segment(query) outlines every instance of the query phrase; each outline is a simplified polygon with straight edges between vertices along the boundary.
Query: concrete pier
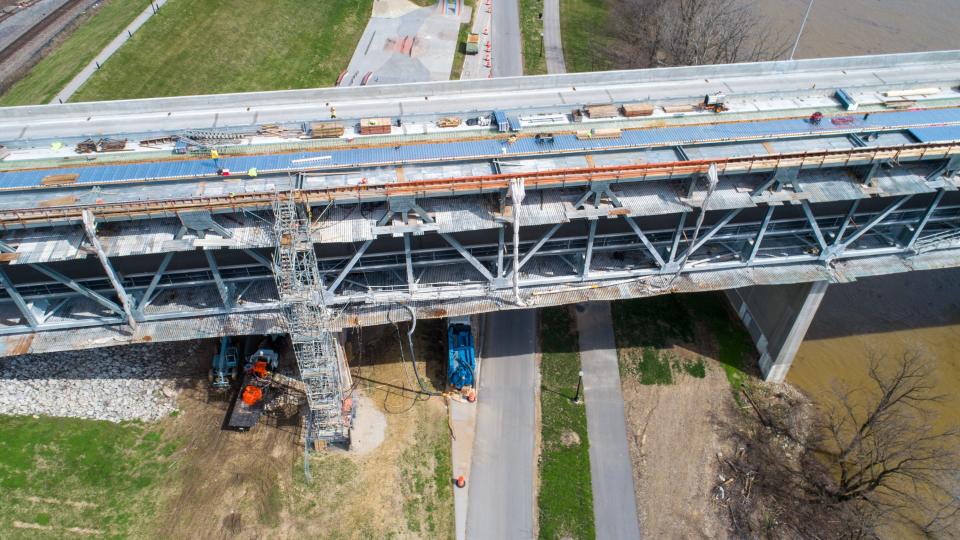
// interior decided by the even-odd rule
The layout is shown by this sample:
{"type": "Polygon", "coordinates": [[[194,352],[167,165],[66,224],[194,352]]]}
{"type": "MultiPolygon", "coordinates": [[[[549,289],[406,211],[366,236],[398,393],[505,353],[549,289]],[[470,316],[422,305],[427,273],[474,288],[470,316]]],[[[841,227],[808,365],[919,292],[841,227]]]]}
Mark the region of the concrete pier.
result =
{"type": "Polygon", "coordinates": [[[770,286],[755,286],[727,290],[726,295],[749,331],[761,355],[759,362],[764,379],[769,382],[783,382],[791,364],[824,296],[828,285],[826,281],[770,286]]]}

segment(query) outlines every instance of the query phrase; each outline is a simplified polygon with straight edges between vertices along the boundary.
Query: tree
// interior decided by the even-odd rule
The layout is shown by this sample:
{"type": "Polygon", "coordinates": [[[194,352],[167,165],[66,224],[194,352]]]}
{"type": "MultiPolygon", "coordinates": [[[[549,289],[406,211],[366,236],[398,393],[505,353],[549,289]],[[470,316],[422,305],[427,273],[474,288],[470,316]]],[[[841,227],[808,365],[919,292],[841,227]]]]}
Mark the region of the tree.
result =
{"type": "Polygon", "coordinates": [[[820,451],[836,472],[833,484],[824,486],[825,493],[838,503],[855,502],[888,515],[893,514],[913,523],[928,534],[933,534],[957,518],[960,499],[957,477],[960,472],[957,449],[960,433],[956,427],[939,428],[933,423],[931,406],[944,398],[935,391],[935,375],[928,359],[918,351],[907,351],[895,359],[875,351],[869,354],[868,376],[863,386],[835,390],[835,403],[826,409],[824,419],[826,436],[820,451]]]}
{"type": "Polygon", "coordinates": [[[617,52],[622,64],[631,67],[675,66],[713,64],[768,60],[782,55],[787,49],[786,43],[776,40],[767,21],[758,15],[754,5],[746,0],[625,0],[616,4],[617,33],[624,44],[617,52]]]}

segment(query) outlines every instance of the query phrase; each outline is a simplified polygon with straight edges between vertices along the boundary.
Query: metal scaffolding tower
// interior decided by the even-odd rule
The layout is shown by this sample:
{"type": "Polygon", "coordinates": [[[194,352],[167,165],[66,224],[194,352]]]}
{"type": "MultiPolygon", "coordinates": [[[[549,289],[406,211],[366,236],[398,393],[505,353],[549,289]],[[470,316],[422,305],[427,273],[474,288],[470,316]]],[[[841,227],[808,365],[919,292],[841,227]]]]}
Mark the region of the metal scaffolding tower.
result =
{"type": "Polygon", "coordinates": [[[316,441],[341,442],[348,440],[349,419],[344,409],[344,388],[349,388],[348,373],[343,368],[334,336],[327,328],[327,308],[323,303],[322,284],[313,243],[310,237],[310,221],[304,209],[297,203],[292,189],[288,194],[277,193],[273,205],[275,218],[274,229],[275,244],[274,273],[278,294],[305,390],[310,413],[306,424],[306,444],[311,444],[316,441]]]}

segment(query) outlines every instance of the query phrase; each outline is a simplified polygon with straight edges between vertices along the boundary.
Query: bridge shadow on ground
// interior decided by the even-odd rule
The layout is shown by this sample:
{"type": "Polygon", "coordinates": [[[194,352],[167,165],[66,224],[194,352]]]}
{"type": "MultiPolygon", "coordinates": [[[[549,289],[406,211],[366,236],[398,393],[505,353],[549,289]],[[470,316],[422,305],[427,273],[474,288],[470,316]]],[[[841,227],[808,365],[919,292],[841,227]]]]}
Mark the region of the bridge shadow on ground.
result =
{"type": "Polygon", "coordinates": [[[355,388],[366,388],[368,395],[373,395],[372,389],[376,389],[383,397],[383,409],[389,413],[404,412],[416,402],[427,397],[421,390],[417,374],[428,392],[440,392],[445,389],[447,352],[446,319],[426,319],[418,321],[413,337],[414,352],[412,356],[407,335],[411,324],[405,322],[401,323],[349,329],[345,348],[355,388]],[[416,363],[416,373],[411,362],[413,358],[416,363]]]}
{"type": "MultiPolygon", "coordinates": [[[[665,357],[676,356],[690,358],[701,357],[714,360],[730,368],[755,375],[759,374],[756,362],[757,354],[748,334],[722,294],[718,292],[671,294],[611,302],[611,309],[615,341],[622,364],[626,356],[640,357],[653,351],[665,357]]],[[[562,343],[544,339],[542,344],[543,352],[568,352],[562,343]]],[[[571,317],[571,333],[577,332],[575,318],[571,317]]]]}

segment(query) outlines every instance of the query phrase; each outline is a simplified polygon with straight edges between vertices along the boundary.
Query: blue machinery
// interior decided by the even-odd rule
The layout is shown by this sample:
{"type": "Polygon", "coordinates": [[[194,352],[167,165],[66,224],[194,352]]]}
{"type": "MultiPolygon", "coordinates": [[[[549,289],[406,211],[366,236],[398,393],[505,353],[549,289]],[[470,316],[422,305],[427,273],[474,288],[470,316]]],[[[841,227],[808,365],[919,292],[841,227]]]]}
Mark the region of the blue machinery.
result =
{"type": "Polygon", "coordinates": [[[476,364],[475,357],[474,340],[470,323],[469,317],[458,317],[450,319],[448,326],[448,380],[450,385],[458,389],[474,385],[476,364]]]}
{"type": "Polygon", "coordinates": [[[230,387],[230,380],[235,379],[238,373],[239,353],[238,348],[231,344],[230,337],[226,336],[221,338],[220,345],[217,353],[213,356],[212,365],[208,377],[213,387],[224,389],[230,387]]]}

